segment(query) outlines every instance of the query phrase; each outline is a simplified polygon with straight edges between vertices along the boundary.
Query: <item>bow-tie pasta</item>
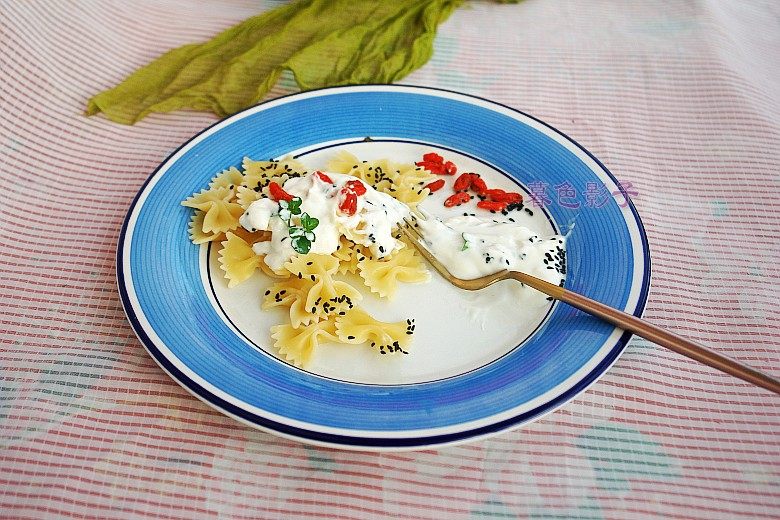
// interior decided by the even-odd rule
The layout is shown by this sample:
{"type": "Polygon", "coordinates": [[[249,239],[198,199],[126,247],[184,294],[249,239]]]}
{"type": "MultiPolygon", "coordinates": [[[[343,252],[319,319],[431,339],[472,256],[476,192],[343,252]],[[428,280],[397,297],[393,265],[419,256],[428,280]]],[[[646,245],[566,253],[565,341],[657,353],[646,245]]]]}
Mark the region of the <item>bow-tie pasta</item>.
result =
{"type": "Polygon", "coordinates": [[[340,152],[329,163],[329,172],[311,172],[297,159],[258,161],[245,157],[240,168],[230,167],[213,177],[207,188],[183,201],[182,205],[194,210],[188,229],[193,244],[212,244],[217,250],[219,263],[231,288],[254,276],[270,276],[275,279],[262,297],[262,311],[278,307],[288,310],[288,321],[270,328],[273,344],[281,358],[297,366],[305,366],[320,342],[364,344],[382,354],[407,353],[414,333],[414,320],[409,318],[393,323],[377,321],[358,305],[363,297],[357,287],[362,286],[382,298],[392,298],[401,283],[427,282],[429,274],[416,250],[401,240],[397,227],[403,217],[430,193],[426,186],[435,178],[429,171],[411,164],[396,164],[388,160],[362,161],[349,153],[340,152]]]}

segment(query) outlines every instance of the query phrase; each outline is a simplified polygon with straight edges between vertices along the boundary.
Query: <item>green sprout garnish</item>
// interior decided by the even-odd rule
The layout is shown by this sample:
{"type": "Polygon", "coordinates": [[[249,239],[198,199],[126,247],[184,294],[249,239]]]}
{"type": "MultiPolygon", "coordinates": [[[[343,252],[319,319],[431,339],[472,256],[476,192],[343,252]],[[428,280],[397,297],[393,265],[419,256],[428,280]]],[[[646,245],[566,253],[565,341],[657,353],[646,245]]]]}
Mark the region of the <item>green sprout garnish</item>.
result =
{"type": "Polygon", "coordinates": [[[463,241],[463,245],[461,249],[461,251],[464,251],[468,249],[470,244],[464,233],[461,234],[463,241]]]}
{"type": "Polygon", "coordinates": [[[301,205],[302,201],[298,196],[289,201],[279,200],[279,207],[280,205],[279,217],[287,223],[288,227],[288,233],[291,239],[291,244],[294,250],[300,254],[307,254],[311,249],[311,245],[317,239],[313,231],[319,225],[319,219],[310,216],[306,213],[301,214],[301,205]],[[299,224],[293,223],[293,216],[300,215],[299,224]]]}

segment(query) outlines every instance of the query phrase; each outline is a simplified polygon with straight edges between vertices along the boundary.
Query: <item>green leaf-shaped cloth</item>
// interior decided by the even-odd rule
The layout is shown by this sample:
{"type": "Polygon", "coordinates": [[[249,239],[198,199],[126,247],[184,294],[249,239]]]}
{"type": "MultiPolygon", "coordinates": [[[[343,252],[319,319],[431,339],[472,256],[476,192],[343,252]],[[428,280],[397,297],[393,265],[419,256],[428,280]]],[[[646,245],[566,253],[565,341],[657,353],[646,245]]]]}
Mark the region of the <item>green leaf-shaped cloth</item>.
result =
{"type": "Polygon", "coordinates": [[[224,117],[259,102],[270,90],[284,70],[291,70],[300,88],[304,90],[327,86],[372,83],[389,83],[399,79],[426,63],[432,54],[436,29],[463,0],[305,0],[286,5],[247,20],[225,31],[206,43],[186,45],[168,52],[150,64],[136,71],[116,87],[100,93],[88,101],[87,115],[102,112],[113,121],[131,125],[152,112],[167,112],[185,108],[208,111],[224,117]]]}

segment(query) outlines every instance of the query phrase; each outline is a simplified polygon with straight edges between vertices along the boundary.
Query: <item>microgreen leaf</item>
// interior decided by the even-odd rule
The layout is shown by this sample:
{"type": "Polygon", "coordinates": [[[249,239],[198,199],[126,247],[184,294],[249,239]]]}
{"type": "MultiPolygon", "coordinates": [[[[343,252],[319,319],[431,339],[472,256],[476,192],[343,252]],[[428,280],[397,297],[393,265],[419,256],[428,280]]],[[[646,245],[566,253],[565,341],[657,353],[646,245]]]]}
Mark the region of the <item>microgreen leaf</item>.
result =
{"type": "Polygon", "coordinates": [[[291,239],[291,244],[293,248],[297,253],[302,254],[307,254],[311,248],[311,244],[310,240],[303,236],[297,236],[291,239]]]}
{"type": "Polygon", "coordinates": [[[300,207],[302,202],[301,198],[297,197],[294,197],[293,199],[289,201],[288,205],[289,209],[293,215],[299,215],[301,212],[300,207]]]}
{"type": "Polygon", "coordinates": [[[312,231],[318,226],[319,222],[317,218],[309,216],[307,213],[303,213],[300,219],[301,225],[306,231],[312,231]]]}
{"type": "Polygon", "coordinates": [[[305,232],[305,231],[302,227],[296,226],[290,226],[288,232],[288,233],[291,238],[295,238],[299,237],[304,236],[305,232]]]}
{"type": "Polygon", "coordinates": [[[470,244],[465,235],[465,233],[462,233],[463,243],[463,245],[461,251],[464,251],[468,249],[470,244]]]}

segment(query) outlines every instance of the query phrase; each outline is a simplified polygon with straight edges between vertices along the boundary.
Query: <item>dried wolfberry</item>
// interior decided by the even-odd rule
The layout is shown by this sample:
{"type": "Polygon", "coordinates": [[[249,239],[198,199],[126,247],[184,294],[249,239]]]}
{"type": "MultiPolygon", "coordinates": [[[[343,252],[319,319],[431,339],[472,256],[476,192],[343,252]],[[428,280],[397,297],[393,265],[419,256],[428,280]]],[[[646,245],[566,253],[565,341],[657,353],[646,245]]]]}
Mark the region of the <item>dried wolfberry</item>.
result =
{"type": "Polygon", "coordinates": [[[452,161],[448,161],[444,163],[444,174],[447,175],[453,175],[457,172],[457,168],[454,163],[450,162],[452,161]]]}
{"type": "Polygon", "coordinates": [[[506,192],[500,189],[489,189],[482,194],[489,200],[497,202],[516,203],[522,202],[523,198],[520,193],[512,192],[506,192]]]}
{"type": "Polygon", "coordinates": [[[456,179],[453,185],[454,191],[464,191],[468,189],[471,185],[473,174],[469,173],[463,173],[456,179]]]}
{"type": "Polygon", "coordinates": [[[271,198],[276,201],[282,200],[289,201],[293,200],[293,196],[285,191],[278,183],[274,182],[270,182],[268,187],[271,198]]]}
{"type": "Polygon", "coordinates": [[[423,161],[430,162],[439,163],[443,163],[444,161],[443,157],[434,152],[430,152],[423,155],[423,161]]]}
{"type": "Polygon", "coordinates": [[[316,171],[315,174],[316,175],[323,181],[330,184],[333,184],[333,180],[327,175],[324,173],[320,171],[316,171]]]}
{"type": "Polygon", "coordinates": [[[435,162],[429,161],[421,161],[414,164],[424,168],[432,173],[439,175],[444,175],[444,167],[442,163],[435,162]]]}
{"type": "Polygon", "coordinates": [[[492,211],[502,211],[506,208],[507,204],[506,202],[502,202],[483,200],[477,203],[477,207],[480,208],[492,211]]]}
{"type": "Polygon", "coordinates": [[[484,180],[477,174],[473,174],[471,182],[471,187],[477,194],[482,195],[488,190],[487,186],[484,180]]]}
{"type": "Polygon", "coordinates": [[[492,201],[503,202],[503,198],[506,193],[504,190],[498,189],[489,189],[480,194],[492,201]]]}
{"type": "Polygon", "coordinates": [[[440,189],[445,185],[445,181],[442,179],[438,179],[440,180],[433,181],[424,187],[428,188],[430,193],[434,193],[440,189]]]}
{"type": "Polygon", "coordinates": [[[357,196],[354,192],[350,191],[342,191],[343,197],[338,207],[340,212],[348,216],[354,215],[357,209],[357,196]]]}
{"type": "Polygon", "coordinates": [[[449,207],[458,206],[469,201],[471,198],[467,192],[457,192],[446,199],[444,203],[444,207],[449,207]]]}
{"type": "Polygon", "coordinates": [[[362,195],[366,193],[366,187],[361,181],[357,180],[351,180],[347,182],[342,190],[350,191],[357,195],[362,195]]]}
{"type": "Polygon", "coordinates": [[[520,193],[514,192],[506,192],[504,196],[503,202],[514,203],[519,203],[523,201],[523,197],[520,193]]]}

